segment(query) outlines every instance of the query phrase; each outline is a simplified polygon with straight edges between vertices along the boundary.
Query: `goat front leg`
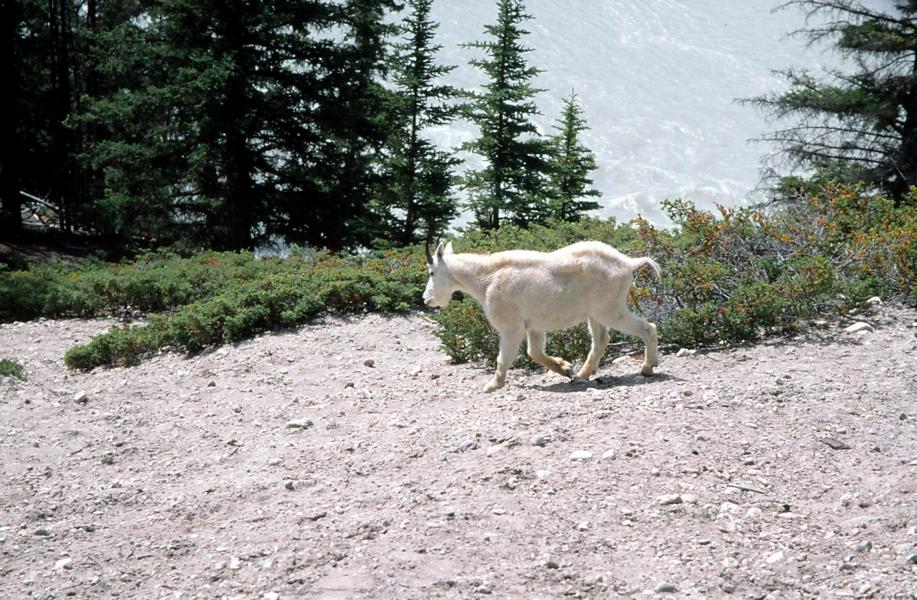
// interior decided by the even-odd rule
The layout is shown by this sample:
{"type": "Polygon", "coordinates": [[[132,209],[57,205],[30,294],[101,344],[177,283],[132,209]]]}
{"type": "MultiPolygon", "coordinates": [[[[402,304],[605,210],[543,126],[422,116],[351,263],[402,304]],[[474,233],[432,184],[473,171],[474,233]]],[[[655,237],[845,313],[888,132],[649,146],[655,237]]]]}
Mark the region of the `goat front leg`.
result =
{"type": "Polygon", "coordinates": [[[520,328],[514,328],[512,329],[499,331],[500,343],[500,349],[497,361],[495,374],[493,378],[484,388],[484,392],[491,392],[504,386],[506,381],[507,371],[514,361],[517,355],[521,343],[524,336],[524,329],[520,328]]]}

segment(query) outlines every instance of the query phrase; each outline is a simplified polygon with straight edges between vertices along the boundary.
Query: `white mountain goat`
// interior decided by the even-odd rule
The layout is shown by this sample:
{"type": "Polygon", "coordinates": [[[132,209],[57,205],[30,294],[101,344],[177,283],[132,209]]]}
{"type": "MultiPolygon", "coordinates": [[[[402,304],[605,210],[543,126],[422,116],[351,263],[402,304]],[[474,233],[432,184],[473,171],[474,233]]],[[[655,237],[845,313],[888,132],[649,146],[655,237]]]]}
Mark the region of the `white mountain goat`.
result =
{"type": "Polygon", "coordinates": [[[529,356],[537,363],[561,375],[574,377],[571,364],[560,358],[545,355],[545,336],[548,331],[564,329],[587,320],[592,338],[591,351],[575,378],[586,380],[595,372],[609,341],[608,326],[641,338],[645,344],[645,355],[641,373],[649,376],[658,362],[656,325],[628,312],[627,302],[633,271],[647,264],[659,275],[661,269],[652,258],[631,258],[601,242],[590,241],[577,243],[549,253],[515,250],[485,255],[453,252],[452,245],[440,242],[433,255],[426,249],[430,277],[423,296],[426,305],[445,308],[455,291],[467,293],[481,305],[488,320],[499,334],[500,346],[495,375],[483,390],[489,392],[504,386],[508,369],[514,361],[523,337],[527,336],[529,356]]]}

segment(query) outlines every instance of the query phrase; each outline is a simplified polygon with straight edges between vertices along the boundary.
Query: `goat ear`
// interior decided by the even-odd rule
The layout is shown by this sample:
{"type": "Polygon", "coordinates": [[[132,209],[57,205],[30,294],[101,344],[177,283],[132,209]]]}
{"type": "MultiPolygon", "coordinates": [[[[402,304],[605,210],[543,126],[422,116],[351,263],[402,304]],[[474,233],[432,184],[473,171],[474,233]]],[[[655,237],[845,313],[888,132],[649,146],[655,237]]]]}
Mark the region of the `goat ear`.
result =
{"type": "Polygon", "coordinates": [[[439,242],[436,248],[435,255],[436,259],[438,260],[442,259],[445,251],[445,247],[442,241],[439,241],[439,242]]]}
{"type": "Polygon", "coordinates": [[[453,254],[454,252],[452,243],[451,241],[446,245],[445,250],[445,254],[453,254]]]}

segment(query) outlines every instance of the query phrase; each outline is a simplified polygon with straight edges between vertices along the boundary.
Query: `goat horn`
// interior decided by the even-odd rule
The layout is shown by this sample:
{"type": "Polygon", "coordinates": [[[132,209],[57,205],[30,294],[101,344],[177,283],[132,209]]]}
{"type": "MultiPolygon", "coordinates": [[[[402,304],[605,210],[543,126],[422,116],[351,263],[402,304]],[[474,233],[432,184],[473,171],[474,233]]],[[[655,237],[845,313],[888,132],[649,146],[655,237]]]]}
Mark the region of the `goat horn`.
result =
{"type": "Polygon", "coordinates": [[[430,249],[430,241],[428,238],[425,242],[424,248],[426,259],[428,264],[433,265],[433,258],[430,249]]]}

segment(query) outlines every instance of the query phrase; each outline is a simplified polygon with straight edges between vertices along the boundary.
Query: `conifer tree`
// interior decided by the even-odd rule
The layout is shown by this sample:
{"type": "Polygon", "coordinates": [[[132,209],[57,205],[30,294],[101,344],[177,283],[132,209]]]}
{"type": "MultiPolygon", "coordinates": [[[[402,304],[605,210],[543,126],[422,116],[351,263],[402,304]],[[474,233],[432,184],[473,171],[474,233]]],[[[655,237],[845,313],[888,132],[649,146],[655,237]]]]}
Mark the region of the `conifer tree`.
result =
{"type": "Polygon", "coordinates": [[[766,135],[763,140],[775,143],[793,167],[802,167],[863,180],[882,188],[899,201],[906,196],[908,188],[917,184],[917,1],[897,0],[895,12],[874,9],[857,0],[791,0],[782,7],[800,7],[809,18],[819,18],[821,24],[801,30],[811,41],[832,40],[836,49],[853,60],[856,70],[851,75],[838,70],[830,72],[830,81],[823,82],[807,71],[788,71],[783,74],[791,86],[788,91],[749,100],[777,119],[798,117],[799,123],[766,135]]]}
{"type": "Polygon", "coordinates": [[[433,43],[439,25],[431,21],[430,13],[433,0],[408,0],[409,12],[401,26],[402,39],[394,45],[390,63],[394,90],[392,117],[395,126],[387,144],[388,153],[385,164],[386,179],[380,199],[380,206],[390,238],[402,244],[412,244],[424,239],[431,240],[441,233],[458,212],[452,192],[452,168],[460,162],[448,152],[439,149],[423,135],[426,128],[447,124],[454,119],[456,112],[454,101],[458,92],[452,87],[437,81],[456,67],[436,64],[436,54],[442,47],[433,43]]]}
{"type": "Polygon", "coordinates": [[[533,98],[540,90],[532,86],[532,81],[540,71],[527,63],[525,56],[531,49],[523,45],[522,39],[527,33],[521,25],[530,18],[520,0],[499,0],[497,24],[484,26],[489,39],[465,45],[485,52],[485,58],[470,61],[472,65],[482,70],[489,79],[482,92],[471,93],[466,109],[467,116],[480,130],[478,138],[463,145],[461,149],[480,155],[486,165],[481,169],[468,172],[461,182],[469,197],[469,206],[474,212],[478,225],[485,229],[497,229],[505,216],[520,225],[543,221],[547,214],[545,182],[547,146],[531,119],[538,112],[533,98]]]}
{"type": "Polygon", "coordinates": [[[564,99],[561,117],[554,126],[557,134],[550,138],[551,150],[548,175],[549,179],[549,203],[550,217],[564,221],[579,221],[587,211],[598,209],[599,203],[589,200],[580,200],[580,198],[601,196],[600,192],[590,187],[593,182],[588,175],[597,168],[594,153],[580,142],[580,134],[588,130],[582,109],[576,101],[576,94],[571,92],[570,96],[564,99]]]}

